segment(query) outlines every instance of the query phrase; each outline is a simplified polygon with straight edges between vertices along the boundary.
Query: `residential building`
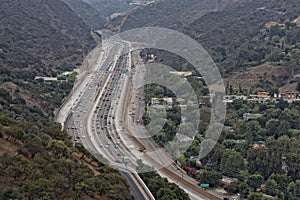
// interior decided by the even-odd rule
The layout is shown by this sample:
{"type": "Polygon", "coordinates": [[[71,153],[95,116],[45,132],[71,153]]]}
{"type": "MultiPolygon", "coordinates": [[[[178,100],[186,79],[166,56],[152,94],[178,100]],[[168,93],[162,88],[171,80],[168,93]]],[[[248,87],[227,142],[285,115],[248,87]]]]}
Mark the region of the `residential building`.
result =
{"type": "Polygon", "coordinates": [[[286,100],[291,99],[295,99],[299,98],[299,93],[297,92],[285,92],[287,93],[282,93],[274,94],[274,98],[281,98],[286,100]]]}
{"type": "Polygon", "coordinates": [[[256,114],[248,113],[244,113],[243,115],[243,119],[246,120],[256,119],[261,117],[264,115],[260,114],[256,114]]]}
{"type": "Polygon", "coordinates": [[[173,98],[169,97],[166,97],[162,98],[151,98],[151,105],[163,105],[172,106],[173,104],[173,98]]]}
{"type": "Polygon", "coordinates": [[[269,99],[270,101],[271,97],[268,92],[259,92],[255,95],[250,95],[250,99],[249,97],[248,102],[255,103],[266,103],[269,99]]]}
{"type": "Polygon", "coordinates": [[[223,102],[226,103],[232,103],[234,100],[239,99],[243,100],[247,100],[247,96],[241,95],[227,95],[223,97],[223,102]]]}

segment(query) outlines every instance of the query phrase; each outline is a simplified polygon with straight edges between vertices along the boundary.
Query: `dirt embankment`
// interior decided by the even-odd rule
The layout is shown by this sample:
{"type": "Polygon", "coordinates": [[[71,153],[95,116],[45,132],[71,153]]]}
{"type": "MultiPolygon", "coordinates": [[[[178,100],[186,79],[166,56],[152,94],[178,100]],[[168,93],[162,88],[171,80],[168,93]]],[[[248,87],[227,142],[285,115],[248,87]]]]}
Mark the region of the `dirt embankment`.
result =
{"type": "Polygon", "coordinates": [[[293,78],[292,73],[292,72],[288,67],[284,66],[277,66],[270,64],[265,64],[250,68],[237,72],[233,73],[224,78],[224,81],[225,85],[232,85],[233,89],[237,89],[240,87],[244,89],[253,90],[265,90],[274,86],[279,88],[284,86],[289,83],[292,78],[293,78]]]}

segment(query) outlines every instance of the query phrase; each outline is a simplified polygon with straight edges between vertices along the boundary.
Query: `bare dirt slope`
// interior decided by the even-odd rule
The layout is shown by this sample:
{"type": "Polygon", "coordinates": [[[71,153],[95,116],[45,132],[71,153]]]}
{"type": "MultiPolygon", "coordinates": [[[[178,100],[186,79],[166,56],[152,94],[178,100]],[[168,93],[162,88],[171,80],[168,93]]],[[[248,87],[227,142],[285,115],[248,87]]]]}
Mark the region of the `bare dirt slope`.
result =
{"type": "Polygon", "coordinates": [[[249,68],[242,71],[235,72],[229,75],[228,77],[224,78],[224,81],[225,85],[232,85],[236,90],[240,87],[245,89],[260,90],[271,88],[273,86],[278,87],[278,88],[288,84],[291,77],[291,72],[287,67],[283,66],[277,66],[269,64],[264,64],[258,66],[249,68]]]}

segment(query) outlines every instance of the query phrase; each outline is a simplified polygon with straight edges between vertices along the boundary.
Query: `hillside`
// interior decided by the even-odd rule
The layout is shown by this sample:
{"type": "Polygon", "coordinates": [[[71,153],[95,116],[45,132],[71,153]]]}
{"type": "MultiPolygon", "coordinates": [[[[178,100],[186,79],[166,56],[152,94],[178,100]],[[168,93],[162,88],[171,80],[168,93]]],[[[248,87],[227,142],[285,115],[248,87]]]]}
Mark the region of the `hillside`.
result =
{"type": "Polygon", "coordinates": [[[64,2],[68,4],[71,9],[72,7],[72,9],[90,28],[95,29],[101,29],[105,23],[106,21],[106,20],[105,16],[100,13],[99,11],[94,8],[89,4],[84,1],[80,0],[63,0],[64,2]]]}
{"type": "Polygon", "coordinates": [[[16,122],[2,116],[0,116],[1,129],[0,136],[0,199],[81,199],[88,200],[95,199],[99,200],[120,199],[128,200],[132,199],[129,191],[127,181],[117,171],[99,163],[79,146],[73,147],[73,145],[64,133],[60,132],[60,127],[55,125],[45,126],[41,129],[35,126],[31,127],[27,124],[16,122]],[[2,126],[4,124],[10,126],[2,126]]]}
{"type": "Polygon", "coordinates": [[[231,5],[235,0],[200,0],[202,1],[194,0],[181,1],[175,0],[167,0],[165,1],[160,1],[150,5],[141,8],[136,10],[129,15],[126,20],[122,25],[121,30],[126,30],[134,28],[150,26],[157,26],[171,28],[178,30],[182,30],[185,26],[200,18],[207,13],[219,11],[224,9],[227,5],[231,5]]]}
{"type": "Polygon", "coordinates": [[[265,24],[269,22],[283,22],[294,19],[300,15],[299,1],[294,0],[288,1],[280,0],[276,1],[268,0],[263,0],[261,1],[248,1],[237,3],[233,6],[219,12],[213,13],[209,13],[184,28],[184,32],[188,34],[198,41],[202,45],[207,48],[221,69],[225,69],[224,72],[226,73],[240,67],[238,63],[236,63],[238,54],[242,49],[250,45],[255,46],[260,44],[263,42],[257,37],[264,28],[265,24]]]}
{"type": "MultiPolygon", "coordinates": [[[[299,23],[300,9],[299,1],[295,0],[288,1],[282,0],[265,0],[259,1],[241,0],[225,1],[221,0],[209,1],[205,0],[197,1],[177,1],[179,0],[169,1],[167,0],[149,5],[136,10],[125,17],[113,20],[106,26],[114,30],[122,31],[139,27],[156,26],[170,28],[184,33],[190,36],[197,41],[207,50],[214,60],[224,78],[226,78],[226,83],[230,83],[233,87],[237,88],[242,85],[245,89],[254,91],[261,90],[268,90],[272,88],[295,91],[298,79],[293,77],[298,72],[292,69],[297,63],[297,58],[299,46],[299,28],[290,28],[289,23],[299,23]],[[265,73],[269,69],[265,63],[268,63],[275,68],[276,74],[281,68],[285,72],[277,77],[273,77],[271,73],[267,73],[270,79],[262,81],[257,76],[256,70],[249,69],[247,68],[256,66],[265,73]],[[278,23],[284,29],[282,35],[272,32],[281,29],[276,26],[278,23]],[[247,81],[241,78],[246,74],[247,81]],[[279,43],[284,43],[284,47],[279,43]]],[[[184,69],[191,70],[190,66],[177,56],[166,52],[155,50],[150,51],[156,55],[157,61],[173,67],[178,70],[184,69]]],[[[142,53],[145,57],[146,50],[142,53]]]]}
{"type": "Polygon", "coordinates": [[[56,76],[65,71],[70,71],[79,66],[89,51],[95,46],[95,42],[90,34],[90,29],[66,4],[59,0],[3,0],[0,6],[0,128],[0,199],[98,199],[102,200],[111,199],[132,199],[127,182],[117,171],[99,163],[80,145],[74,146],[68,135],[62,131],[60,125],[52,122],[54,110],[59,107],[63,99],[71,90],[76,76],[76,72],[66,77],[61,77],[56,81],[44,81],[40,79],[35,79],[35,75],[44,76],[56,76]]]}
{"type": "MultiPolygon", "coordinates": [[[[244,26],[237,26],[249,23],[247,30],[255,24],[251,23],[251,20],[257,20],[259,26],[262,21],[269,22],[273,20],[283,20],[295,18],[299,16],[298,2],[295,0],[288,1],[280,0],[276,1],[270,0],[255,1],[247,0],[200,0],[189,0],[185,1],[173,0],[167,0],[154,3],[136,10],[127,16],[127,20],[122,26],[121,30],[126,30],[134,28],[152,26],[157,26],[176,29],[177,30],[185,30],[190,35],[196,38],[204,32],[209,35],[211,27],[220,32],[227,26],[229,30],[238,27],[237,32],[244,29],[244,26]],[[203,28],[209,28],[208,32],[203,28]],[[239,22],[238,25],[234,23],[239,22]]],[[[86,0],[90,2],[94,0],[86,0]]]]}
{"type": "MultiPolygon", "coordinates": [[[[125,30],[141,27],[152,26],[159,26],[174,29],[182,32],[197,40],[212,56],[223,73],[228,73],[239,68],[239,63],[236,63],[237,57],[241,49],[251,45],[257,45],[261,42],[257,36],[264,28],[265,24],[271,22],[278,22],[282,23],[288,20],[295,20],[300,14],[300,10],[299,1],[295,0],[288,1],[280,0],[276,1],[270,0],[255,1],[245,0],[235,0],[229,1],[217,0],[213,1],[203,0],[199,1],[193,0],[184,1],[174,0],[166,0],[138,9],[127,16],[120,29],[125,30]]],[[[115,26],[119,26],[114,24],[115,20],[111,23],[115,26]]],[[[164,59],[168,61],[173,59],[164,59]]]]}
{"type": "Polygon", "coordinates": [[[89,34],[87,26],[75,15],[67,5],[58,0],[34,1],[29,0],[21,1],[13,0],[11,1],[5,0],[1,2],[0,31],[0,35],[1,39],[0,44],[1,59],[0,63],[2,67],[7,67],[21,70],[27,68],[33,69],[32,72],[39,74],[50,74],[50,69],[64,65],[69,62],[79,64],[82,60],[84,55],[94,46],[92,37],[89,34]]]}
{"type": "Polygon", "coordinates": [[[179,1],[172,1],[169,0],[165,1],[160,1],[150,5],[137,9],[130,13],[126,16],[120,16],[117,18],[110,21],[106,24],[106,27],[111,29],[116,30],[122,31],[134,28],[144,27],[151,26],[172,27],[177,27],[182,25],[178,20],[178,15],[186,9],[191,6],[196,4],[197,0],[179,1]]]}
{"type": "MultiPolygon", "coordinates": [[[[0,46],[0,72],[1,76],[0,83],[1,88],[13,99],[19,99],[22,106],[37,107],[40,113],[49,114],[53,112],[55,106],[58,106],[63,97],[68,93],[72,86],[72,82],[56,82],[50,83],[38,82],[34,80],[35,75],[50,76],[56,76],[57,73],[64,71],[69,71],[80,65],[84,57],[95,45],[95,43],[89,32],[90,30],[72,11],[68,6],[59,0],[35,1],[31,0],[21,1],[13,0],[11,1],[5,0],[0,7],[1,18],[0,23],[0,33],[1,37],[0,46]],[[27,104],[24,105],[23,101],[27,104]]],[[[25,111],[12,112],[16,115],[25,114],[21,118],[26,117],[30,118],[25,111]]],[[[7,112],[5,104],[2,103],[3,114],[7,112]]],[[[7,109],[12,109],[10,104],[7,104],[7,109]]],[[[2,100],[5,97],[1,96],[2,100]]]]}
{"type": "Polygon", "coordinates": [[[103,16],[108,17],[114,13],[121,13],[126,12],[135,6],[130,6],[130,1],[126,0],[112,0],[114,1],[108,0],[82,0],[88,3],[93,7],[99,11],[103,16]]]}
{"type": "MultiPolygon", "coordinates": [[[[257,91],[268,90],[268,91],[272,90],[272,87],[277,88],[279,88],[283,86],[287,83],[286,80],[290,78],[291,71],[287,68],[289,67],[281,66],[276,66],[269,64],[263,64],[258,66],[249,68],[244,70],[235,72],[230,75],[226,78],[224,78],[224,84],[226,85],[230,85],[235,89],[243,88],[253,92],[257,91]]],[[[292,89],[288,91],[295,91],[295,88],[292,89]]]]}

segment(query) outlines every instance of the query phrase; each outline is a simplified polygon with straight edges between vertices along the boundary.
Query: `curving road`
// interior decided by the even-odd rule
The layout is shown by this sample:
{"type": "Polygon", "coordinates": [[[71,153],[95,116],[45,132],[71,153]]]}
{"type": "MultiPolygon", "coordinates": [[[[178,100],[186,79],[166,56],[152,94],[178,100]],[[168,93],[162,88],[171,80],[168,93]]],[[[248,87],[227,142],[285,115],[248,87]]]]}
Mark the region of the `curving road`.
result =
{"type": "Polygon", "coordinates": [[[127,163],[123,163],[124,157],[128,155],[124,154],[126,148],[124,144],[118,139],[117,132],[111,130],[115,130],[115,124],[112,123],[113,118],[114,106],[118,105],[118,97],[122,91],[122,87],[128,81],[128,77],[121,71],[126,69],[129,63],[127,54],[122,55],[124,49],[122,44],[116,43],[107,43],[103,44],[104,51],[100,55],[94,66],[88,69],[86,75],[82,78],[74,89],[68,101],[65,102],[58,114],[57,120],[63,124],[68,133],[72,136],[75,143],[78,142],[82,143],[97,159],[114,167],[121,171],[130,184],[132,192],[136,199],[154,199],[150,191],[134,170],[135,166],[133,162],[127,163]]]}
{"type": "MultiPolygon", "coordinates": [[[[167,177],[170,181],[175,182],[188,193],[191,199],[199,200],[206,199],[222,199],[199,188],[196,181],[186,175],[174,164],[170,157],[163,149],[159,149],[151,138],[141,139],[135,137],[136,135],[147,134],[143,126],[139,123],[143,110],[143,89],[136,90],[132,85],[133,79],[141,78],[143,70],[136,69],[135,74],[132,68],[131,54],[127,52],[130,45],[119,41],[109,41],[109,43],[104,41],[102,45],[104,50],[99,54],[95,54],[89,57],[98,56],[98,58],[86,71],[85,76],[81,76],[68,101],[66,101],[60,110],[57,120],[66,126],[64,127],[73,138],[74,142],[79,142],[83,144],[87,150],[99,160],[124,172],[123,175],[128,179],[132,192],[136,199],[154,199],[152,194],[136,172],[137,162],[140,158],[147,164],[153,166],[162,176],[167,177]],[[169,164],[165,166],[166,160],[169,164]]],[[[134,60],[139,59],[138,56],[134,56],[134,60]]]]}

